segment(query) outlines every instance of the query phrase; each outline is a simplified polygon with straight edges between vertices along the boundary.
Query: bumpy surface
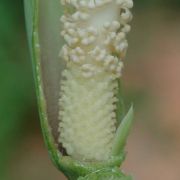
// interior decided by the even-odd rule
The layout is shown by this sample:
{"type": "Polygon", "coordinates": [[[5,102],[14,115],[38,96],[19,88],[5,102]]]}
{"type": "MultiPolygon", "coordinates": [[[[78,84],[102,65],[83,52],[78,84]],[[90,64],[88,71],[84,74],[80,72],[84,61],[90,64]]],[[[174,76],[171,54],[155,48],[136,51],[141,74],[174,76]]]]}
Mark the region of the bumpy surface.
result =
{"type": "Polygon", "coordinates": [[[125,55],[128,46],[126,36],[130,29],[130,27],[127,23],[131,20],[132,16],[129,10],[133,5],[132,0],[61,0],[65,8],[65,14],[60,18],[65,27],[61,33],[66,42],[61,51],[60,55],[66,62],[66,68],[63,72],[63,79],[61,82],[61,88],[59,104],[60,109],[59,114],[60,123],[59,126],[59,133],[60,131],[59,141],[66,150],[68,154],[75,158],[83,160],[106,160],[110,155],[112,144],[116,129],[116,116],[115,112],[116,108],[116,104],[117,80],[121,75],[123,65],[122,60],[125,55]]]}

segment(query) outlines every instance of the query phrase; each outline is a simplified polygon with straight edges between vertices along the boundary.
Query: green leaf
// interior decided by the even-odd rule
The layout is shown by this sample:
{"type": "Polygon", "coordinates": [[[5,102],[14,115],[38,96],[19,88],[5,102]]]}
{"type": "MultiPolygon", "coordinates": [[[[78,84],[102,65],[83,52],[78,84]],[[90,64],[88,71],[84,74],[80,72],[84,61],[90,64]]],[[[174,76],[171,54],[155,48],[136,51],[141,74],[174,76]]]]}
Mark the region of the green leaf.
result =
{"type": "Polygon", "coordinates": [[[116,135],[114,139],[112,151],[112,155],[115,156],[116,156],[121,153],[123,152],[125,144],[126,144],[127,138],[129,134],[130,130],[132,126],[134,113],[133,108],[133,107],[132,105],[127,114],[122,121],[117,130],[116,135]]]}

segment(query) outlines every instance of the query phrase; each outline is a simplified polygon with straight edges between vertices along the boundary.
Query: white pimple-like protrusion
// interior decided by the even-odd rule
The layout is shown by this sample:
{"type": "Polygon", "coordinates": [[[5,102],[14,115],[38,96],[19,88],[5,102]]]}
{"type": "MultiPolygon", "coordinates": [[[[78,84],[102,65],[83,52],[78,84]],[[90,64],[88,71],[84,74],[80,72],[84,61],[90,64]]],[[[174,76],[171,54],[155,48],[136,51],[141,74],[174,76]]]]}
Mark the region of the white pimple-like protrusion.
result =
{"type": "Polygon", "coordinates": [[[90,36],[89,39],[90,43],[94,42],[96,39],[94,36],[90,36]]]}
{"type": "Polygon", "coordinates": [[[129,33],[131,29],[131,26],[127,24],[123,26],[125,27],[122,28],[122,32],[127,33],[129,33]]]}
{"type": "Polygon", "coordinates": [[[131,0],[127,0],[126,3],[126,7],[128,8],[132,8],[133,6],[133,1],[131,0]]]}
{"type": "Polygon", "coordinates": [[[92,9],[96,7],[95,3],[92,1],[91,0],[88,4],[88,8],[92,9]]]}
{"type": "Polygon", "coordinates": [[[116,2],[119,6],[124,7],[131,9],[133,6],[133,1],[131,0],[116,0],[116,2]]]}
{"type": "Polygon", "coordinates": [[[118,35],[114,32],[113,32],[111,33],[110,34],[110,38],[113,39],[118,35]]]}
{"type": "Polygon", "coordinates": [[[87,38],[85,38],[80,42],[84,45],[89,45],[90,43],[89,39],[87,38]]]}
{"type": "Polygon", "coordinates": [[[110,56],[107,56],[104,62],[104,66],[106,66],[106,67],[113,63],[113,61],[115,61],[113,56],[109,55],[110,56]]]}
{"type": "Polygon", "coordinates": [[[75,21],[81,20],[80,19],[80,12],[78,11],[76,12],[72,15],[72,19],[75,21]]]}
{"type": "Polygon", "coordinates": [[[125,8],[127,9],[124,9],[123,13],[121,15],[121,19],[125,22],[129,22],[131,20],[132,16],[130,11],[128,10],[130,9],[125,8]]]}
{"type": "Polygon", "coordinates": [[[86,36],[86,31],[84,30],[78,30],[78,34],[81,38],[86,36]]]}
{"type": "Polygon", "coordinates": [[[117,35],[117,40],[121,40],[126,38],[125,33],[123,32],[119,32],[117,35]]]}
{"type": "Polygon", "coordinates": [[[82,74],[84,78],[91,78],[93,75],[94,74],[90,71],[86,72],[83,72],[82,74]]]}
{"type": "Polygon", "coordinates": [[[78,53],[82,55],[83,53],[84,55],[84,51],[79,47],[77,47],[76,50],[78,53]]]}
{"type": "Polygon", "coordinates": [[[79,3],[80,7],[83,8],[87,7],[87,1],[81,0],[79,3]]]}
{"type": "Polygon", "coordinates": [[[74,23],[64,22],[64,28],[66,29],[71,28],[75,28],[75,24],[74,23]]]}
{"type": "Polygon", "coordinates": [[[72,29],[68,29],[68,33],[71,35],[76,35],[76,34],[75,30],[71,28],[72,29]]]}
{"type": "Polygon", "coordinates": [[[105,28],[109,28],[111,24],[109,23],[111,22],[105,22],[104,25],[105,28]]]}
{"type": "Polygon", "coordinates": [[[113,21],[111,25],[111,30],[113,31],[117,31],[120,27],[120,23],[117,21],[113,21]]]}
{"type": "Polygon", "coordinates": [[[100,6],[104,3],[103,2],[102,0],[98,0],[97,2],[96,0],[96,5],[99,6],[100,6]]]}
{"type": "Polygon", "coordinates": [[[105,50],[101,50],[97,55],[97,56],[96,60],[99,61],[103,61],[105,59],[106,55],[107,55],[105,50]]]}
{"type": "Polygon", "coordinates": [[[89,28],[88,26],[87,32],[93,34],[94,35],[98,35],[97,32],[96,28],[91,26],[89,28]]]}
{"type": "Polygon", "coordinates": [[[76,63],[77,63],[81,60],[77,57],[79,56],[71,55],[71,60],[76,63]]]}
{"type": "Polygon", "coordinates": [[[88,20],[90,16],[88,15],[90,14],[85,13],[81,13],[80,18],[83,20],[88,20]]]}
{"type": "Polygon", "coordinates": [[[123,42],[116,46],[116,50],[120,52],[123,52],[127,49],[128,45],[126,41],[123,42]]]}
{"type": "Polygon", "coordinates": [[[62,15],[60,19],[60,23],[61,22],[65,24],[71,24],[68,22],[69,18],[65,15],[62,15]]]}
{"type": "Polygon", "coordinates": [[[85,13],[79,11],[75,12],[72,16],[72,20],[77,21],[83,20],[87,20],[89,18],[89,14],[87,13],[85,13]]]}
{"type": "Polygon", "coordinates": [[[124,2],[124,0],[116,0],[116,3],[121,6],[123,6],[124,2]]]}

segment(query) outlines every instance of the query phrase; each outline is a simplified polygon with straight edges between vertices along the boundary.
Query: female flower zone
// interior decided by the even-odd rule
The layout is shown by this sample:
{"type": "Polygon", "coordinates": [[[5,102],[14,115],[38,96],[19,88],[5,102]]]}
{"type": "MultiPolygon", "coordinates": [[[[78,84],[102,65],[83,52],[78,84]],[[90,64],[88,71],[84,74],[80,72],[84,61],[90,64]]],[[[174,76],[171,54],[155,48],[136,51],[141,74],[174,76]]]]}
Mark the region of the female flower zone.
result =
{"type": "Polygon", "coordinates": [[[61,0],[61,2],[64,7],[64,14],[61,18],[64,27],[61,33],[66,43],[62,48],[60,52],[61,60],[66,61],[66,68],[62,71],[63,79],[60,84],[61,88],[60,92],[59,107],[59,143],[62,144],[68,155],[76,159],[86,161],[106,161],[112,154],[113,148],[117,132],[117,114],[116,116],[117,104],[118,82],[122,72],[123,65],[122,61],[126,53],[128,45],[126,38],[126,34],[130,31],[130,25],[127,24],[132,20],[132,15],[130,9],[133,5],[132,0],[61,0]]]}

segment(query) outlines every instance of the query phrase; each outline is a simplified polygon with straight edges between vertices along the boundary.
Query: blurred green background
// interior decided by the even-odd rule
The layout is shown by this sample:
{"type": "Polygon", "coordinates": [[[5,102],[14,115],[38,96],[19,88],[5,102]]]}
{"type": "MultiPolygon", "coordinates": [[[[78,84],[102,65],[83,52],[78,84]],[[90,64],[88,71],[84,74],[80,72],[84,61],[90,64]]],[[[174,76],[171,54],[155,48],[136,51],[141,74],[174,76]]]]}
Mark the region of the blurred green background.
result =
{"type": "MultiPolygon", "coordinates": [[[[180,77],[180,0],[135,0],[135,6],[133,10],[134,18],[132,25],[132,32],[128,35],[129,43],[129,49],[125,64],[123,79],[125,97],[127,103],[133,101],[136,109],[136,119],[135,124],[127,145],[128,156],[123,166],[124,171],[131,174],[138,180],[180,180],[180,77]]],[[[57,171],[50,161],[42,139],[38,117],[31,64],[27,44],[24,19],[23,4],[23,0],[0,0],[0,180],[47,180],[51,179],[55,180],[64,179],[61,173],[57,171]]]]}

